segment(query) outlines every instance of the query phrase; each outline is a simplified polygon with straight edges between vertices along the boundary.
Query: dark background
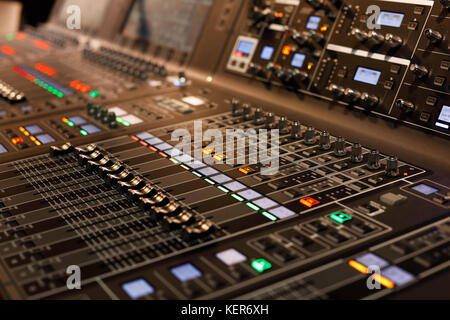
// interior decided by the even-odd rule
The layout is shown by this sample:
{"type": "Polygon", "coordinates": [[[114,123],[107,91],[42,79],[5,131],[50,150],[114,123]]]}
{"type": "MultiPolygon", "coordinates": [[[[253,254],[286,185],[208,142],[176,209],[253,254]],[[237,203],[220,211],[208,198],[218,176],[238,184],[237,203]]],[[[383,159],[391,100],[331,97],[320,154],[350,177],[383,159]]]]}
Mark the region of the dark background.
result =
{"type": "Polygon", "coordinates": [[[23,5],[22,21],[22,25],[26,24],[29,25],[36,26],[47,21],[52,8],[56,0],[19,0],[23,5]]]}

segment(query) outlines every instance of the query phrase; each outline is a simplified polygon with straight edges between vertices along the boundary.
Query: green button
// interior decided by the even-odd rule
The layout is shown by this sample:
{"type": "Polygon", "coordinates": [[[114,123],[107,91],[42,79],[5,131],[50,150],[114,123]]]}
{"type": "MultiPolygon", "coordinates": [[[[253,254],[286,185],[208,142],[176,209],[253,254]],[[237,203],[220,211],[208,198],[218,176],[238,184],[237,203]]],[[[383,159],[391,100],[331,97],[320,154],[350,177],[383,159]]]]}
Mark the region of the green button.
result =
{"type": "Polygon", "coordinates": [[[352,220],[352,217],[342,212],[336,212],[332,214],[331,213],[330,218],[333,220],[341,224],[345,223],[347,221],[352,220]]]}
{"type": "Polygon", "coordinates": [[[264,259],[256,259],[258,260],[254,260],[251,264],[252,268],[256,270],[257,272],[261,273],[267,270],[272,268],[272,264],[266,260],[264,259]]]}

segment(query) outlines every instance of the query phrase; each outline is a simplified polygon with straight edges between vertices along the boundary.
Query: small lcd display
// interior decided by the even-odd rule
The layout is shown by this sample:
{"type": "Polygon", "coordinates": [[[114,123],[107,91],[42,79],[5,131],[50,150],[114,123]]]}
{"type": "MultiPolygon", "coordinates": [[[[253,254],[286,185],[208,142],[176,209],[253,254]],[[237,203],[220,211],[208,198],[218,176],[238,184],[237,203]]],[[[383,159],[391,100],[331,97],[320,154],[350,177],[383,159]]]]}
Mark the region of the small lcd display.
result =
{"type": "Polygon", "coordinates": [[[185,282],[202,276],[202,273],[193,265],[189,263],[187,263],[182,265],[175,267],[171,269],[172,274],[179,280],[182,282],[185,282]]]}
{"type": "Polygon", "coordinates": [[[85,130],[88,134],[92,134],[97,133],[102,131],[101,129],[96,126],[92,124],[86,124],[88,125],[81,126],[81,129],[85,130]]]}
{"type": "Polygon", "coordinates": [[[254,43],[253,42],[245,41],[240,41],[236,50],[236,52],[240,53],[244,56],[249,56],[252,52],[254,47],[254,43]]]}
{"type": "Polygon", "coordinates": [[[131,299],[137,299],[151,294],[154,292],[154,288],[145,280],[141,278],[142,279],[138,279],[122,284],[122,288],[128,295],[131,299]]]}
{"type": "Polygon", "coordinates": [[[306,27],[307,29],[316,30],[318,29],[320,21],[321,21],[321,17],[317,16],[310,16],[307,22],[306,27]]]}
{"type": "Polygon", "coordinates": [[[420,184],[413,187],[411,188],[414,190],[424,195],[429,195],[439,191],[439,190],[435,188],[425,184],[420,184]]]}
{"type": "Polygon", "coordinates": [[[86,121],[83,117],[79,116],[72,116],[74,117],[70,117],[67,119],[75,124],[73,125],[80,125],[86,123],[86,121]]]}
{"type": "Polygon", "coordinates": [[[8,151],[1,143],[0,146],[0,154],[7,153],[8,151]]]}
{"type": "Polygon", "coordinates": [[[303,54],[299,53],[295,53],[292,60],[291,65],[295,67],[300,68],[303,66],[306,56],[303,54]]]}
{"type": "Polygon", "coordinates": [[[375,70],[362,67],[358,67],[354,77],[354,80],[360,82],[367,83],[365,84],[377,85],[378,82],[382,72],[375,70]]]}
{"type": "Polygon", "coordinates": [[[396,27],[400,27],[404,17],[404,14],[391,12],[385,11],[381,11],[378,17],[376,24],[382,25],[383,26],[396,27]]]}
{"type": "Polygon", "coordinates": [[[29,125],[31,126],[26,126],[24,127],[26,131],[27,131],[32,135],[33,135],[43,132],[42,128],[37,125],[29,125]]]}
{"type": "Polygon", "coordinates": [[[43,144],[48,144],[54,142],[55,140],[51,135],[47,134],[44,134],[36,136],[36,140],[37,139],[43,144]]]}
{"type": "Polygon", "coordinates": [[[450,106],[444,105],[442,109],[438,118],[441,121],[448,123],[450,123],[450,106]]]}
{"type": "Polygon", "coordinates": [[[264,46],[261,53],[260,58],[264,60],[270,60],[272,57],[274,52],[274,48],[270,46],[264,46]]]}

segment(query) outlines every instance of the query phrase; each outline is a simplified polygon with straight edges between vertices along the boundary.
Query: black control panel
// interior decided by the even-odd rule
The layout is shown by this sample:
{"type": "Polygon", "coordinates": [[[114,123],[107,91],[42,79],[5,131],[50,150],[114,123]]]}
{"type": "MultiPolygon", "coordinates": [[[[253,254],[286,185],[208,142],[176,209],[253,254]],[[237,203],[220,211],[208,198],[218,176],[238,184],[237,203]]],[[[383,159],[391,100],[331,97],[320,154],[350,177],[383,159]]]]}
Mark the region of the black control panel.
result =
{"type": "Polygon", "coordinates": [[[450,179],[449,20],[448,1],[264,0],[225,0],[119,1],[100,1],[96,8],[80,0],[81,9],[90,11],[79,30],[66,27],[66,1],[57,1],[49,22],[36,29],[29,28],[0,37],[0,299],[246,299],[448,299],[450,256],[450,179]],[[81,288],[74,290],[67,285],[68,270],[81,269],[81,288]]]}

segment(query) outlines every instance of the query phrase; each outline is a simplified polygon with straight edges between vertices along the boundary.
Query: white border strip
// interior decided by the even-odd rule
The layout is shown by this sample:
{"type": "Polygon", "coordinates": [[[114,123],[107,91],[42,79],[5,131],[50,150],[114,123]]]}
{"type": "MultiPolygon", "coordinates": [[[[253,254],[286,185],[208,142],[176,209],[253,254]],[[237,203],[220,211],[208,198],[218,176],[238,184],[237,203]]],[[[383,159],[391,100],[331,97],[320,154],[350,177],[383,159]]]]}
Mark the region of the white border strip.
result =
{"type": "Polygon", "coordinates": [[[405,59],[396,57],[388,56],[382,54],[376,53],[371,53],[367,51],[363,50],[356,50],[349,47],[333,44],[328,44],[327,46],[327,50],[349,54],[350,54],[363,57],[370,58],[377,60],[386,61],[392,63],[394,63],[404,65],[409,67],[410,63],[410,60],[405,59]]]}
{"type": "Polygon", "coordinates": [[[432,6],[434,5],[434,1],[426,0],[410,0],[406,1],[392,0],[382,0],[380,1],[388,2],[403,3],[408,4],[421,5],[432,6]]]}

